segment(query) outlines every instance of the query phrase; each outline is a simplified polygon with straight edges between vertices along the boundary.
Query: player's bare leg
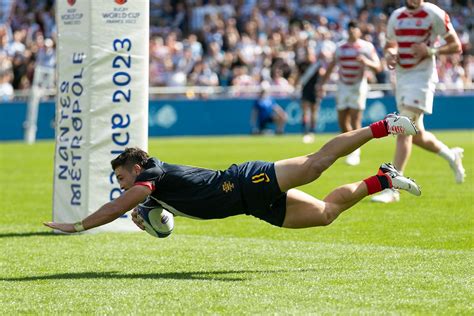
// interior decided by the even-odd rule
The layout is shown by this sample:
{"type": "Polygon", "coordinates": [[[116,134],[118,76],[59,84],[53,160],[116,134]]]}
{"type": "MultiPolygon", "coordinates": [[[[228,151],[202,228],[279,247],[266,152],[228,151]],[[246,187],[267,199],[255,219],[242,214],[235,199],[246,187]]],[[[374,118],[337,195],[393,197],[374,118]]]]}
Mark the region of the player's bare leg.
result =
{"type": "Polygon", "coordinates": [[[292,188],[309,183],[316,179],[330,166],[339,158],[344,156],[350,153],[373,138],[372,130],[368,127],[358,130],[344,133],[337,136],[328,142],[317,152],[308,155],[277,161],[275,165],[276,176],[281,190],[286,191],[292,188]]]}
{"type": "MultiPolygon", "coordinates": [[[[363,126],[361,125],[362,117],[362,111],[357,109],[348,109],[348,114],[350,121],[350,130],[354,130],[359,129],[363,126]]],[[[347,156],[345,161],[347,165],[354,166],[359,165],[361,160],[360,157],[361,153],[361,149],[357,147],[357,149],[347,156]]]]}
{"type": "Polygon", "coordinates": [[[339,110],[337,111],[338,115],[338,121],[339,127],[342,133],[344,133],[353,130],[351,122],[351,118],[349,114],[349,109],[345,109],[343,110],[339,110]]]}
{"type": "Polygon", "coordinates": [[[450,148],[441,141],[432,133],[425,130],[423,122],[423,114],[422,110],[410,107],[404,107],[409,111],[405,114],[416,122],[419,133],[413,136],[404,136],[402,135],[398,136],[396,153],[394,163],[398,170],[403,171],[405,168],[411,153],[412,143],[430,152],[437,154],[447,161],[455,176],[456,182],[460,183],[464,182],[465,174],[465,170],[462,164],[463,153],[463,149],[458,147],[450,148]],[[406,137],[412,138],[409,144],[404,142],[406,137]]]}
{"type": "Polygon", "coordinates": [[[333,222],[341,213],[354,205],[367,195],[375,193],[387,188],[395,188],[405,190],[417,196],[422,193],[414,181],[401,175],[391,164],[382,164],[377,175],[368,178],[362,181],[344,185],[335,189],[325,197],[323,201],[317,199],[303,192],[296,189],[289,190],[287,194],[286,211],[285,219],[283,223],[283,227],[292,228],[301,228],[317,226],[326,226],[333,222]]]}
{"type": "Polygon", "coordinates": [[[311,132],[315,132],[317,123],[318,115],[320,104],[320,100],[321,99],[317,98],[315,103],[312,103],[310,107],[310,130],[311,132]]]}
{"type": "MultiPolygon", "coordinates": [[[[393,163],[398,170],[403,173],[406,166],[411,155],[412,149],[413,140],[412,136],[404,135],[400,135],[397,137],[396,148],[393,163]]],[[[410,106],[406,105],[402,105],[400,112],[404,115],[408,117],[415,122],[419,134],[424,130],[423,121],[423,110],[410,106]]]]}
{"type": "Polygon", "coordinates": [[[301,228],[319,226],[325,226],[331,223],[345,210],[349,208],[368,195],[367,187],[364,182],[360,181],[355,183],[345,185],[338,188],[333,191],[322,201],[315,198],[308,194],[296,189],[289,190],[287,195],[286,214],[283,227],[292,228],[301,228]]]}
{"type": "Polygon", "coordinates": [[[460,183],[464,182],[465,174],[465,170],[462,164],[462,161],[464,149],[458,147],[450,148],[441,141],[432,133],[425,130],[422,130],[421,132],[413,137],[413,143],[418,146],[426,150],[434,153],[439,155],[446,160],[449,164],[454,173],[456,182],[460,183]]]}
{"type": "Polygon", "coordinates": [[[314,135],[310,133],[311,129],[310,125],[311,125],[312,120],[311,115],[311,111],[312,103],[308,101],[304,100],[306,101],[302,101],[302,119],[303,139],[303,143],[309,144],[314,142],[314,135]]]}
{"type": "Polygon", "coordinates": [[[363,114],[362,110],[354,109],[349,109],[349,113],[351,122],[351,125],[352,129],[360,129],[362,126],[362,114],[363,114]]]}
{"type": "Polygon", "coordinates": [[[418,146],[426,150],[434,153],[438,153],[441,149],[443,144],[442,142],[438,140],[434,134],[428,131],[424,130],[420,130],[420,133],[414,137],[413,138],[413,143],[418,146]]]}
{"type": "Polygon", "coordinates": [[[302,100],[302,125],[303,133],[309,133],[310,127],[310,123],[311,119],[310,114],[311,116],[311,111],[312,103],[308,101],[304,100],[303,102],[302,100]]]}
{"type": "Polygon", "coordinates": [[[412,136],[408,135],[398,135],[397,137],[395,155],[394,160],[394,164],[396,168],[402,172],[403,172],[407,164],[411,154],[412,148],[412,136]]]}
{"type": "Polygon", "coordinates": [[[275,164],[275,171],[281,191],[286,191],[292,188],[306,184],[315,180],[330,166],[339,158],[352,152],[373,138],[385,137],[389,134],[409,134],[414,135],[417,131],[412,122],[406,117],[394,115],[389,115],[384,120],[374,123],[367,127],[338,135],[329,141],[317,152],[303,156],[277,161],[275,164]]]}
{"type": "MultiPolygon", "coordinates": [[[[394,159],[394,165],[402,174],[408,162],[409,158],[411,154],[412,146],[412,136],[408,135],[398,135],[396,142],[396,147],[394,159]]],[[[400,199],[400,194],[397,190],[391,189],[386,189],[379,194],[375,195],[371,198],[371,201],[381,203],[389,203],[398,202],[400,199]]]]}

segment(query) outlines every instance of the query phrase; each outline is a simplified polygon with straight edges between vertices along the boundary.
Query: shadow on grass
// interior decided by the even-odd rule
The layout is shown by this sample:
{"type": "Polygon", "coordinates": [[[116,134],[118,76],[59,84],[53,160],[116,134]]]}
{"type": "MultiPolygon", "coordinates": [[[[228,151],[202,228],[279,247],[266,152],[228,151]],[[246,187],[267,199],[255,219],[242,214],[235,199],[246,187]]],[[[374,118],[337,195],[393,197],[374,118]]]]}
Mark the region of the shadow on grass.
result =
{"type": "Polygon", "coordinates": [[[309,271],[305,269],[296,269],[294,270],[255,271],[249,270],[221,271],[209,271],[187,272],[159,273],[137,274],[126,274],[115,271],[105,272],[93,272],[71,273],[54,274],[50,275],[20,277],[12,278],[0,278],[0,281],[10,281],[14,282],[23,281],[60,280],[97,279],[162,279],[185,280],[199,280],[222,281],[228,281],[232,282],[239,281],[243,281],[248,279],[248,277],[237,277],[231,275],[248,274],[260,274],[298,272],[309,271]]]}
{"type": "Polygon", "coordinates": [[[57,236],[61,234],[57,234],[52,231],[48,232],[49,231],[44,231],[42,232],[28,232],[8,233],[0,233],[0,239],[3,238],[25,237],[40,236],[57,236]]]}

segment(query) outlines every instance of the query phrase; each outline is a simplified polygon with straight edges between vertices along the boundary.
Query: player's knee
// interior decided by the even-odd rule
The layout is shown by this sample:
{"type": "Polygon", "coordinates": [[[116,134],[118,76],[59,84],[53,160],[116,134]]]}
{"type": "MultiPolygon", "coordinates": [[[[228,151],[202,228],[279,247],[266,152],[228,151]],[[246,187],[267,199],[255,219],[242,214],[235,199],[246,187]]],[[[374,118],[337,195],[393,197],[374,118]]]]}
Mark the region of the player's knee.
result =
{"type": "Polygon", "coordinates": [[[318,153],[309,156],[308,165],[309,174],[313,175],[313,177],[318,177],[327,169],[331,166],[334,161],[333,157],[322,155],[318,155],[318,153]]]}
{"type": "Polygon", "coordinates": [[[336,219],[335,212],[333,212],[330,205],[326,203],[326,207],[322,214],[321,219],[321,226],[327,226],[331,224],[336,219]]]}
{"type": "Polygon", "coordinates": [[[424,136],[424,131],[420,131],[415,135],[413,137],[413,143],[417,145],[418,145],[423,142],[424,136]]]}
{"type": "Polygon", "coordinates": [[[420,131],[424,130],[423,117],[423,113],[421,110],[414,108],[405,106],[400,110],[400,115],[406,116],[412,120],[419,131],[420,131]]]}
{"type": "Polygon", "coordinates": [[[321,219],[319,227],[320,226],[326,226],[330,225],[333,221],[326,213],[322,214],[324,215],[321,219]]]}
{"type": "Polygon", "coordinates": [[[397,143],[399,146],[402,145],[407,145],[411,143],[413,139],[413,137],[408,135],[398,135],[397,138],[397,143]]]}
{"type": "Polygon", "coordinates": [[[318,152],[310,156],[311,160],[312,167],[314,170],[318,170],[321,173],[325,171],[327,169],[336,161],[338,157],[335,155],[323,149],[322,149],[318,152]]]}

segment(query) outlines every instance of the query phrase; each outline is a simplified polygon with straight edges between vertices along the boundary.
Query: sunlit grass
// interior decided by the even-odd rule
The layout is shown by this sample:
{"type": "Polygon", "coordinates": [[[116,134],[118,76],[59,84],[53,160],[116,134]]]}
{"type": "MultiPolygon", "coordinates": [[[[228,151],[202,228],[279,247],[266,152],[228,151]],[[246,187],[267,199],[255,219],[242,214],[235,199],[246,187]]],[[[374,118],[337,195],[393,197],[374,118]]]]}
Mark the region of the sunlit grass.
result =
{"type": "MultiPolygon", "coordinates": [[[[447,144],[465,147],[465,165],[468,175],[466,183],[456,186],[451,171],[443,159],[416,148],[406,172],[423,186],[423,195],[418,198],[403,193],[400,203],[386,205],[374,204],[366,199],[342,215],[329,227],[298,230],[279,229],[252,217],[240,216],[221,220],[201,221],[177,218],[174,233],[167,239],[156,239],[144,233],[108,233],[65,236],[52,235],[41,223],[51,218],[54,143],[44,141],[30,147],[21,143],[0,143],[0,150],[0,314],[199,314],[203,313],[220,314],[456,314],[472,315],[474,311],[473,262],[473,243],[474,221],[473,209],[474,135],[472,131],[436,133],[447,144]]],[[[320,135],[314,145],[302,145],[299,136],[267,137],[234,137],[150,139],[150,154],[169,162],[223,169],[231,164],[255,159],[271,161],[308,153],[318,149],[331,135],[320,135]]],[[[336,186],[362,179],[375,173],[380,163],[392,160],[395,139],[387,138],[371,142],[362,149],[362,164],[357,167],[348,167],[340,160],[318,180],[301,189],[321,198],[336,186]]]]}

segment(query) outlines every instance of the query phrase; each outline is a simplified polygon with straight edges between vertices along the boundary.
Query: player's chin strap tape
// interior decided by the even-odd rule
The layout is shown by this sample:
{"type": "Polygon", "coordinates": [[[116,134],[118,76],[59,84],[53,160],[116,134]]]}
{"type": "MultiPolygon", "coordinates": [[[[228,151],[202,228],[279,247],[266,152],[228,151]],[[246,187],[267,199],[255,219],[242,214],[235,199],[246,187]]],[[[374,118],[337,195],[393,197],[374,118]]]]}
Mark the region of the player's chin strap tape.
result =
{"type": "Polygon", "coordinates": [[[76,232],[81,232],[85,230],[83,226],[82,221],[81,221],[74,223],[74,228],[76,232]]]}

